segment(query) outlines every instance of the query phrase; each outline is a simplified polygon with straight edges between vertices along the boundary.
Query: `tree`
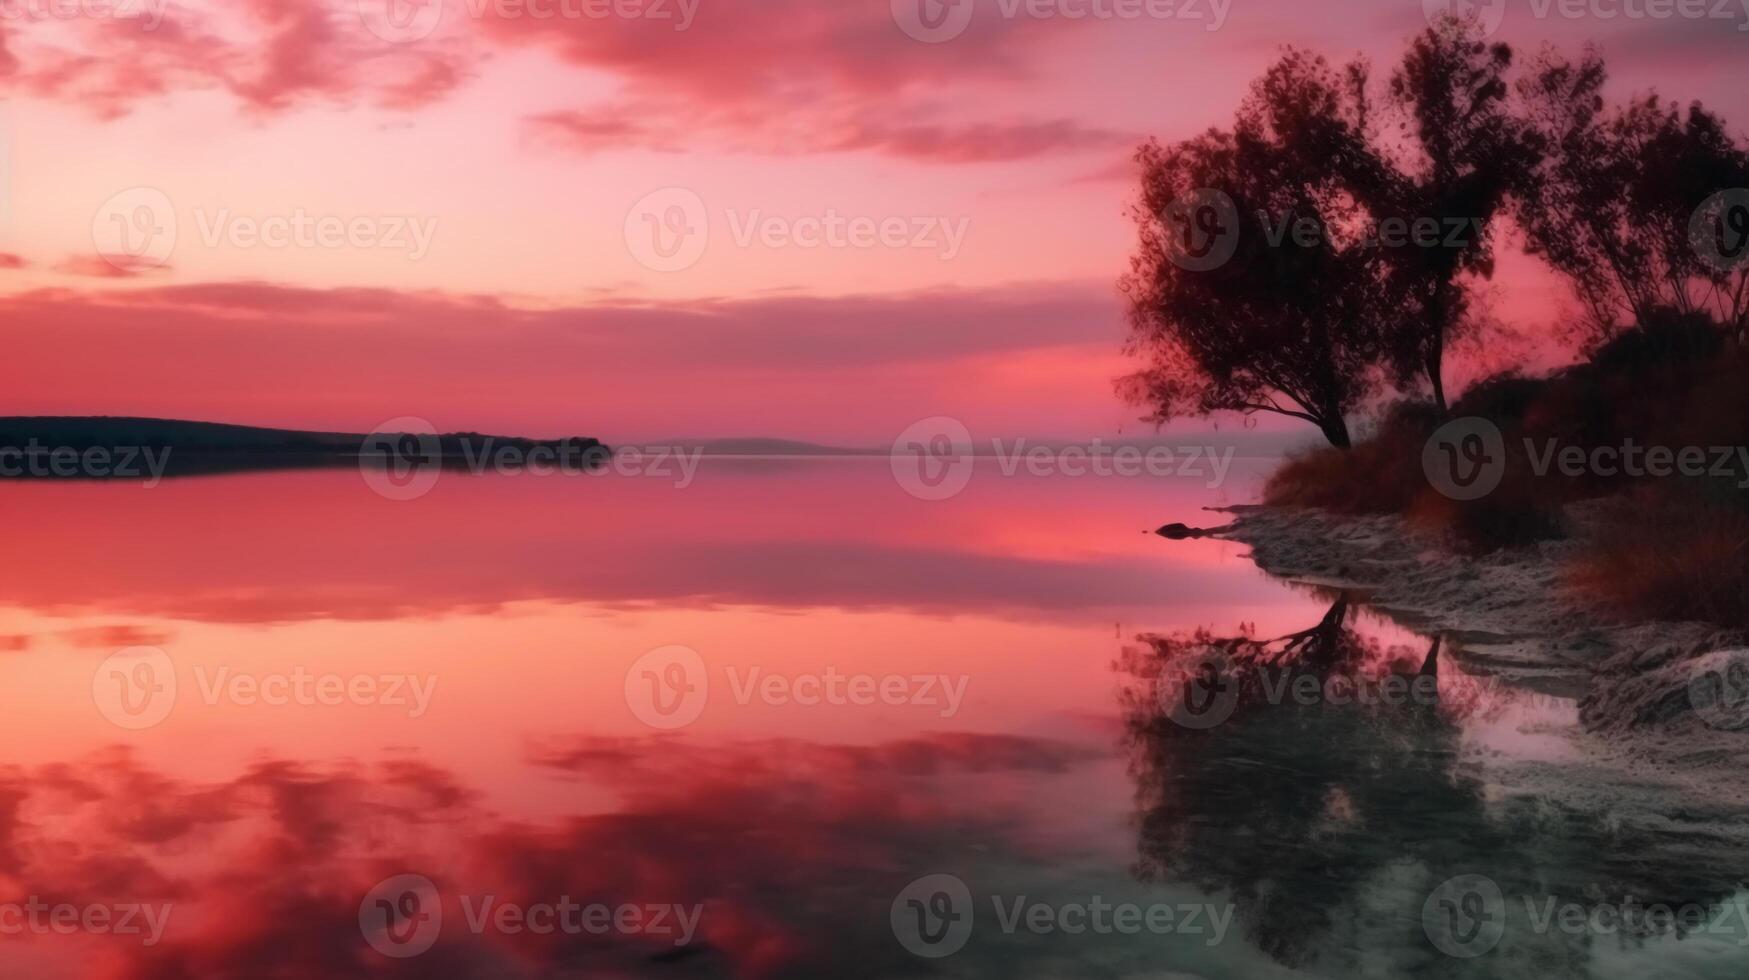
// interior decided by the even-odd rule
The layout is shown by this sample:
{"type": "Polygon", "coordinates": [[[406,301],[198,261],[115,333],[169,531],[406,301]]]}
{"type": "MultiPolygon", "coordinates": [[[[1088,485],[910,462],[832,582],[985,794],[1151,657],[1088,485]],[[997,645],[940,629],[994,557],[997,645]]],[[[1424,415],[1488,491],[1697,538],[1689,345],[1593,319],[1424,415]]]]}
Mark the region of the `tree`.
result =
{"type": "Polygon", "coordinates": [[[1509,109],[1511,48],[1486,42],[1474,22],[1447,19],[1415,38],[1387,89],[1401,122],[1397,140],[1378,140],[1365,63],[1355,62],[1338,71],[1320,58],[1292,49],[1254,85],[1230,132],[1217,131],[1165,148],[1151,142],[1139,154],[1144,171],[1141,246],[1123,285],[1131,302],[1131,353],[1148,357],[1148,367],[1120,382],[1127,397],[1155,408],[1154,421],[1218,411],[1277,412],[1315,423],[1337,447],[1349,444],[1345,416],[1374,390],[1383,375],[1400,388],[1424,376],[1442,413],[1447,404],[1443,373],[1449,343],[1474,324],[1466,277],[1492,275],[1494,218],[1528,185],[1538,155],[1534,135],[1509,109]],[[1225,263],[1186,261],[1216,227],[1226,225],[1225,263]]]}
{"type": "Polygon", "coordinates": [[[1486,43],[1475,21],[1446,18],[1415,38],[1388,86],[1392,102],[1403,114],[1403,165],[1356,184],[1356,192],[1368,196],[1374,213],[1434,227],[1434,237],[1398,248],[1391,264],[1413,299],[1388,339],[1387,358],[1399,385],[1424,374],[1442,414],[1448,408],[1442,369],[1448,344],[1469,325],[1469,296],[1461,277],[1468,275],[1491,276],[1494,265],[1492,220],[1505,209],[1510,194],[1524,191],[1538,156],[1535,139],[1511,110],[1505,75],[1514,60],[1510,45],[1486,43]]]}
{"type": "Polygon", "coordinates": [[[1594,344],[1612,338],[1624,325],[1648,322],[1670,311],[1679,314],[1705,312],[1740,342],[1749,323],[1749,260],[1743,251],[1749,231],[1749,200],[1731,192],[1749,186],[1749,155],[1720,118],[1696,102],[1685,111],[1651,93],[1609,109],[1602,94],[1608,73],[1596,51],[1588,49],[1576,63],[1550,51],[1542,56],[1534,72],[1519,84],[1526,117],[1548,150],[1535,176],[1538,193],[1524,198],[1520,218],[1531,250],[1568,278],[1586,307],[1594,344]]]}
{"type": "Polygon", "coordinates": [[[1379,166],[1367,139],[1366,69],[1357,62],[1339,74],[1322,58],[1291,50],[1254,85],[1229,132],[1216,130],[1168,147],[1151,142],[1141,147],[1142,201],[1136,210],[1140,246],[1121,285],[1129,302],[1131,334],[1126,351],[1145,360],[1144,368],[1118,382],[1130,401],[1153,408],[1152,421],[1224,411],[1279,414],[1313,423],[1337,448],[1351,445],[1346,416],[1376,388],[1382,339],[1406,278],[1386,275],[1383,253],[1353,233],[1361,208],[1349,188],[1355,174],[1379,166]]]}

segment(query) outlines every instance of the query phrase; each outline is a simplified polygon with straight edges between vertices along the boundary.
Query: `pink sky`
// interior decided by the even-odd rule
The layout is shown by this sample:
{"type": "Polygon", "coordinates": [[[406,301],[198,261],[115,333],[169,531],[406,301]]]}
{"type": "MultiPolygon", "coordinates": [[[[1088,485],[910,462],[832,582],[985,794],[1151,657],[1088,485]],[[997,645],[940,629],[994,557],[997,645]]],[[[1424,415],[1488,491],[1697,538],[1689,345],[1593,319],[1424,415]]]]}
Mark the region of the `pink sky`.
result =
{"type": "MultiPolygon", "coordinates": [[[[1116,0],[971,0],[963,32],[934,44],[911,37],[912,0],[445,0],[441,12],[405,6],[406,30],[385,19],[387,0],[240,0],[165,7],[157,0],[84,1],[19,0],[0,20],[6,206],[0,210],[0,301],[12,356],[3,414],[139,414],[362,430],[395,416],[420,415],[442,428],[589,434],[611,441],[758,434],[880,446],[919,417],[956,415],[978,434],[1109,435],[1141,428],[1109,392],[1124,328],[1113,285],[1130,251],[1128,152],[1148,134],[1171,140],[1229,120],[1245,86],[1289,42],[1339,58],[1365,52],[1384,70],[1425,19],[1415,0],[1318,5],[1276,0],[1180,0],[1173,18],[1098,16],[1149,7],[1116,0]],[[830,215],[900,228],[890,240],[811,247],[762,232],[757,222],[775,217],[798,236],[830,215]],[[297,219],[349,230],[336,240],[264,244],[254,230],[297,219]],[[677,261],[656,252],[646,215],[693,231],[677,261]],[[1080,19],[1030,17],[1035,9],[1090,12],[1080,19]]],[[[1655,85],[1668,97],[1703,100],[1742,121],[1749,11],[1724,20],[1540,19],[1529,1],[1509,0],[1499,37],[1528,50],[1545,41],[1602,43],[1621,93],[1655,85]]],[[[1524,328],[1548,323],[1559,297],[1532,269],[1508,266],[1498,313],[1524,328]]]]}

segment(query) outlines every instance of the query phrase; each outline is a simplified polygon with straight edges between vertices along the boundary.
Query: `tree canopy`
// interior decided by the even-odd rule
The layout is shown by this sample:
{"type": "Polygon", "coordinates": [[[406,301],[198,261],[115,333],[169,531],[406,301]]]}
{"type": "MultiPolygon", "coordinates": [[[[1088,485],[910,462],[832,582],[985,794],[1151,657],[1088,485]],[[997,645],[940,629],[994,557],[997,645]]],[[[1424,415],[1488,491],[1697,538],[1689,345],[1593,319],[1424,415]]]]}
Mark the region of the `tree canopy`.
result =
{"type": "Polygon", "coordinates": [[[1289,48],[1252,86],[1230,125],[1167,145],[1152,140],[1138,150],[1142,192],[1135,210],[1139,245],[1122,283],[1132,328],[1126,349],[1142,366],[1119,381],[1120,391],[1155,423],[1222,412],[1281,414],[1314,424],[1337,447],[1350,445],[1348,418],[1385,388],[1427,392],[1439,412],[1446,412],[1445,364],[1451,344],[1480,330],[1473,290],[1493,273],[1501,225],[1510,220],[1522,229],[1527,251],[1570,280],[1599,338],[1665,313],[1707,316],[1740,343],[1749,322],[1749,154],[1718,117],[1696,103],[1685,111],[1648,94],[1611,109],[1602,94],[1606,73],[1594,51],[1573,62],[1546,51],[1514,85],[1512,48],[1485,40],[1475,20],[1444,19],[1413,39],[1376,100],[1365,61],[1337,66],[1310,52],[1289,48]]]}

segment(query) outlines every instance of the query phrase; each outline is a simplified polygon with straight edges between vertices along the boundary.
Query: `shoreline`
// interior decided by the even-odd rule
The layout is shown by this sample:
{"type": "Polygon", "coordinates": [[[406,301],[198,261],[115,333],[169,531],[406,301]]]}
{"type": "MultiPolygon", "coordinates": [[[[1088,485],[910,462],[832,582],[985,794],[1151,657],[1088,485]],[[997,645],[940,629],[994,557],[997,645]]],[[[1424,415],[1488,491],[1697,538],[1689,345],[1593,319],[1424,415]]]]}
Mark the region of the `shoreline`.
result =
{"type": "Polygon", "coordinates": [[[1208,509],[1234,519],[1221,535],[1250,548],[1249,559],[1269,575],[1291,583],[1355,591],[1364,605],[1417,634],[1444,636],[1446,657],[1464,673],[1497,678],[1501,683],[1577,701],[1580,725],[1572,737],[1601,762],[1662,782],[1669,778],[1704,796],[1749,799],[1749,731],[1711,726],[1693,708],[1688,681],[1716,661],[1720,651],[1745,648],[1743,633],[1703,622],[1627,621],[1577,599],[1563,587],[1563,561],[1578,550],[1591,516],[1583,506],[1571,508],[1572,539],[1474,557],[1459,554],[1396,515],[1346,515],[1311,509],[1243,505],[1208,509]]]}

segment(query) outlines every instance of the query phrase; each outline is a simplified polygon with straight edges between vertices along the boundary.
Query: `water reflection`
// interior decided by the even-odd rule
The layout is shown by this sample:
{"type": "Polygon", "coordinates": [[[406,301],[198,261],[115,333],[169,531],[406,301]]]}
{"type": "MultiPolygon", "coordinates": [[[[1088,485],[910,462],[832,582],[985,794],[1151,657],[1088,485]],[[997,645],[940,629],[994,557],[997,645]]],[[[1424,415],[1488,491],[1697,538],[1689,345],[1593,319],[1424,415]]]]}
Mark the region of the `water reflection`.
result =
{"type": "MultiPolygon", "coordinates": [[[[1557,795],[1506,793],[1488,782],[1485,763],[1467,742],[1466,724],[1477,715],[1499,710],[1448,664],[1441,678],[1438,652],[1386,646],[1356,630],[1351,598],[1342,594],[1316,626],[1284,637],[1218,636],[1206,630],[1143,638],[1118,663],[1132,682],[1122,696],[1138,810],[1136,876],[1145,881],[1185,881],[1234,899],[1248,937],[1276,962],[1326,975],[1360,970],[1462,976],[1602,975],[1634,961],[1611,958],[1633,950],[1669,957],[1668,942],[1697,938],[1708,964],[1691,973],[1666,958],[1660,976],[1727,976],[1748,965],[1749,923],[1736,915],[1749,861],[1740,843],[1681,825],[1683,804],[1665,797],[1653,822],[1627,820],[1606,793],[1583,805],[1557,795]],[[1631,907],[1705,907],[1705,925],[1641,918],[1613,925],[1607,914],[1567,929],[1551,917],[1571,905],[1589,917],[1602,906],[1631,907]],[[1392,691],[1415,691],[1416,678],[1456,697],[1389,696],[1392,691]]],[[[1551,785],[1572,780],[1552,767],[1541,772],[1551,785]]]]}
{"type": "MultiPolygon", "coordinates": [[[[160,943],[95,932],[0,937],[0,973],[34,977],[665,976],[1264,977],[1435,974],[1737,977],[1746,963],[1734,941],[1535,933],[1514,905],[1500,947],[1472,961],[1448,955],[1427,938],[1422,906],[1446,877],[1485,874],[1509,896],[1723,901],[1740,883],[1739,806],[1623,782],[1573,745],[1573,704],[1531,704],[1466,672],[1461,652],[1385,631],[1344,598],[1310,599],[1260,575],[1230,542],[1143,536],[1164,506],[1155,485],[980,479],[952,502],[921,503],[866,463],[824,462],[804,468],[705,470],[685,494],[638,483],[447,479],[422,500],[394,504],[338,472],[180,481],[142,495],[114,485],[7,484],[0,491],[39,518],[18,528],[20,561],[0,568],[0,741],[0,906],[34,895],[52,902],[170,904],[160,943]],[[1233,908],[1231,930],[1127,935],[1004,928],[998,907],[1064,909],[1093,902],[1233,908]],[[627,673],[646,653],[675,644],[697,651],[715,686],[696,721],[660,734],[627,702],[627,673]],[[965,948],[939,961],[913,955],[894,934],[891,905],[915,881],[940,873],[965,883],[978,917],[965,948]],[[181,682],[161,724],[127,730],[94,704],[93,674],[118,647],[159,646],[181,682]],[[815,705],[736,694],[755,667],[792,693],[819,676],[953,677],[964,702],[815,705]],[[359,908],[377,885],[411,873],[433,883],[443,925],[426,954],[398,959],[370,946],[359,908]],[[215,681],[308,676],[429,680],[428,711],[367,702],[265,705],[215,681]],[[489,895],[497,909],[558,904],[702,909],[685,941],[656,929],[557,932],[508,927],[480,910],[489,895]],[[1211,651],[1224,657],[1235,694],[1218,724],[1192,728],[1171,720],[1193,662],[1211,651]],[[1121,658],[1116,700],[1111,651],[1137,629],[1157,631],[1121,658]],[[1219,636],[1194,625],[1242,620],[1258,626],[1219,636]],[[1288,695],[1302,678],[1316,694],[1307,704],[1288,695]]],[[[1218,499],[1174,501],[1181,513],[1218,499]]]]}
{"type": "Polygon", "coordinates": [[[135,486],[29,481],[4,484],[8,507],[34,517],[12,529],[12,548],[32,561],[0,565],[0,598],[23,607],[169,616],[210,622],[265,623],[324,618],[372,620],[488,609],[525,601],[577,602],[633,609],[766,607],[890,609],[953,615],[973,611],[1041,619],[1075,618],[1090,610],[1103,620],[1152,618],[1168,595],[1175,604],[1244,602],[1262,591],[1256,574],[1243,581],[1173,575],[1185,563],[1209,564],[1239,549],[1213,540],[1164,561],[1139,531],[1162,506],[1199,506],[1208,495],[1193,485],[1152,486],[1139,480],[1054,481],[1005,478],[993,469],[952,502],[918,501],[894,480],[884,459],[825,460],[776,470],[707,459],[687,489],[636,477],[447,476],[420,499],[393,502],[376,495],[356,471],[312,471],[175,481],[148,490],[135,486]]]}
{"type": "MultiPolygon", "coordinates": [[[[20,561],[0,566],[1,737],[8,745],[0,790],[0,905],[36,894],[59,903],[171,904],[161,943],[91,932],[0,937],[0,973],[33,977],[630,976],[904,976],[942,972],[897,944],[887,921],[893,897],[919,875],[942,872],[1036,896],[1042,884],[1076,895],[1125,887],[1123,819],[1127,795],[1112,744],[1110,677],[1103,664],[1116,621],[1174,623],[1158,596],[1268,610],[1280,593],[1223,542],[1165,557],[1140,533],[1162,504],[1157,483],[980,479],[952,502],[919,502],[894,482],[883,461],[828,461],[802,468],[711,467],[687,490],[630,478],[453,478],[416,501],[389,502],[343,471],[169,481],[149,491],[117,484],[7,483],[8,504],[34,516],[15,530],[20,561]],[[728,676],[945,675],[966,679],[963,704],[826,707],[738,700],[728,676]],[[695,935],[678,947],[669,936],[469,928],[486,895],[500,907],[557,903],[702,905],[695,935]],[[699,650],[716,684],[707,710],[681,733],[656,735],[626,700],[626,672],[644,653],[673,643],[699,650]],[[427,953],[399,960],[374,950],[360,931],[360,902],[378,882],[408,873],[429,877],[442,897],[443,931],[427,953]],[[180,684],[161,724],[121,728],[93,702],[93,674],[119,647],[159,646],[180,684]],[[305,676],[431,680],[428,712],[370,703],[264,705],[218,684],[305,676]]],[[[958,973],[1018,975],[1032,954],[1045,951],[1071,971],[1108,945],[1025,944],[994,934],[952,962],[958,973]]],[[[1149,951],[1139,943],[1124,958],[1140,969],[1149,951]]]]}
{"type": "MultiPolygon", "coordinates": [[[[989,860],[1038,861],[1015,818],[996,802],[1002,781],[1058,774],[1090,761],[1089,750],[1047,740],[1000,736],[933,736],[862,746],[829,746],[782,740],[709,746],[684,739],[574,737],[530,748],[528,762],[559,778],[588,782],[619,801],[613,810],[539,826],[496,812],[444,768],[413,760],[338,767],[270,759],[225,782],[197,783],[152,770],[127,751],[114,750],[69,764],[8,772],[0,789],[0,863],[7,882],[26,884],[48,903],[166,903],[169,925],[152,944],[122,936],[90,938],[91,972],[114,977],[548,976],[623,975],[661,964],[681,975],[761,976],[910,975],[923,969],[882,930],[889,902],[920,865],[957,866],[973,851],[989,860]],[[443,927],[427,955],[400,961],[379,955],[362,941],[357,909],[376,882],[405,872],[428,876],[442,893],[443,927]],[[663,922],[624,932],[513,927],[479,916],[488,896],[495,905],[528,908],[567,900],[582,905],[697,908],[689,935],[663,922]]],[[[16,968],[20,943],[7,945],[16,968]]]]}

